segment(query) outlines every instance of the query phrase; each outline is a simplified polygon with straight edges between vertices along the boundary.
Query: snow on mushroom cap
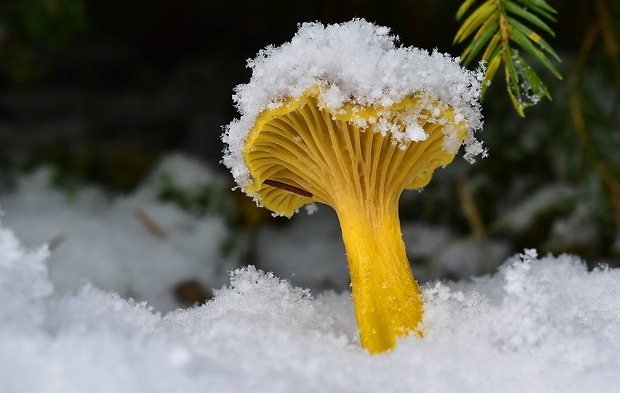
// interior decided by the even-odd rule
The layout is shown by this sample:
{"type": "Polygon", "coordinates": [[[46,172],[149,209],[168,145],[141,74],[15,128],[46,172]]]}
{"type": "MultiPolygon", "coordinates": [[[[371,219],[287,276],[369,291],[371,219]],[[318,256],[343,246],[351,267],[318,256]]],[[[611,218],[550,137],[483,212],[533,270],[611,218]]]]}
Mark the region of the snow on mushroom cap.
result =
{"type": "MultiPolygon", "coordinates": [[[[241,117],[227,125],[222,139],[226,146],[222,162],[228,167],[239,185],[243,188],[251,184],[251,178],[243,159],[244,143],[258,116],[265,110],[278,108],[286,98],[297,97],[312,87],[322,86],[319,98],[332,113],[336,113],[346,103],[387,107],[409,96],[422,92],[434,100],[438,100],[453,107],[456,121],[465,121],[469,135],[465,141],[465,158],[471,162],[476,155],[485,154],[485,150],[472,134],[483,126],[479,100],[482,70],[470,71],[459,66],[458,60],[435,50],[431,53],[423,49],[397,46],[398,37],[390,34],[389,28],[375,25],[362,19],[354,19],[348,23],[325,25],[317,22],[300,24],[298,31],[291,41],[277,47],[269,46],[259,52],[255,59],[248,60],[248,66],[253,72],[249,83],[236,86],[233,98],[241,117]]],[[[413,132],[412,136],[420,138],[418,133],[413,132]]]]}

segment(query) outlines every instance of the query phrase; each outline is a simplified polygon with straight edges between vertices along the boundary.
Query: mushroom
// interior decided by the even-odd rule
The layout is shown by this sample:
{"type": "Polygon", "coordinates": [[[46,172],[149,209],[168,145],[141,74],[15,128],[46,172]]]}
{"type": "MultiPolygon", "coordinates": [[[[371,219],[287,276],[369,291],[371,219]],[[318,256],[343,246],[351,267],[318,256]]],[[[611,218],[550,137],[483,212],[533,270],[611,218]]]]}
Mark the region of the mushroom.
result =
{"type": "MultiPolygon", "coordinates": [[[[345,87],[373,83],[365,74],[358,80],[333,71],[358,65],[354,62],[333,60],[344,54],[337,48],[345,43],[357,51],[388,51],[392,56],[406,52],[401,60],[391,64],[402,68],[412,65],[411,51],[377,44],[388,42],[393,45],[394,37],[385,35],[385,30],[362,20],[357,19],[341,25],[304,24],[295,38],[306,43],[297,50],[292,49],[295,45],[271,48],[259,55],[260,63],[253,63],[255,79],[248,85],[238,88],[237,101],[242,104],[246,95],[257,98],[257,88],[273,68],[268,59],[308,59],[314,46],[335,46],[332,60],[316,59],[308,65],[299,86],[289,84],[269,98],[263,106],[251,105],[242,118],[231,123],[224,134],[226,145],[224,162],[231,170],[241,188],[261,205],[280,215],[291,217],[301,206],[316,202],[331,206],[338,215],[350,270],[352,294],[361,343],[371,354],[383,352],[394,347],[398,338],[412,332],[422,337],[421,325],[423,310],[420,288],[413,277],[402,237],[398,212],[399,199],[403,189],[418,189],[427,185],[436,169],[450,163],[466,137],[471,149],[480,153],[480,146],[472,137],[473,130],[481,125],[478,107],[471,98],[476,95],[476,78],[459,67],[461,96],[444,99],[441,89],[430,83],[409,90],[395,88],[400,82],[381,83],[381,73],[377,75],[378,84],[370,94],[360,94],[345,87]],[[463,98],[463,92],[470,92],[469,100],[463,98]]],[[[439,65],[445,69],[455,61],[440,55],[439,65]]],[[[426,52],[414,52],[422,58],[431,58],[426,52]]],[[[264,88],[273,88],[278,82],[273,81],[264,88]]],[[[290,82],[293,78],[282,78],[290,82]]]]}

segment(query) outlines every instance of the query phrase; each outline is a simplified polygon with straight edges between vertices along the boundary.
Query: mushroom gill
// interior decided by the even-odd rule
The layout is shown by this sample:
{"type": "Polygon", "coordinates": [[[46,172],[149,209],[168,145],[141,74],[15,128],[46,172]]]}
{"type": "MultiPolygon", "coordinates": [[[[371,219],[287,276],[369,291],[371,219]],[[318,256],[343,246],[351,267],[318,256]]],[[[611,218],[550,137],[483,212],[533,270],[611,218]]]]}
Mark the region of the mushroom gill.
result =
{"type": "Polygon", "coordinates": [[[245,188],[246,193],[253,195],[262,205],[278,214],[290,216],[306,203],[317,202],[332,206],[339,218],[351,276],[352,293],[362,346],[374,354],[392,348],[398,338],[412,331],[422,335],[419,325],[423,312],[420,290],[411,272],[402,237],[398,212],[399,197],[403,190],[424,187],[430,180],[435,168],[449,164],[467,134],[466,123],[456,121],[451,107],[421,92],[386,107],[348,103],[337,111],[330,111],[320,97],[320,88],[314,88],[295,98],[288,99],[277,108],[265,110],[256,120],[245,142],[243,156],[253,182],[245,188]],[[411,132],[417,132],[412,139],[411,132]]]}

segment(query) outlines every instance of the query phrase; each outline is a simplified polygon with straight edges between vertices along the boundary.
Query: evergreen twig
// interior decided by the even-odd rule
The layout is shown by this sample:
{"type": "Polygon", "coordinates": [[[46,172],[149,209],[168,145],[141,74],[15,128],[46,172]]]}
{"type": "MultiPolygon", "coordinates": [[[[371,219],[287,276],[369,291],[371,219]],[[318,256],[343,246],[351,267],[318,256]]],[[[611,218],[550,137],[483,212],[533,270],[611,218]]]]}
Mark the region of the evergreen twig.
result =
{"type": "MultiPolygon", "coordinates": [[[[561,80],[561,75],[548,57],[561,61],[555,50],[532,28],[541,30],[552,36],[556,35],[548,23],[555,22],[556,11],[543,0],[486,0],[465,19],[454,38],[454,44],[462,43],[474,35],[469,44],[464,50],[461,57],[463,65],[467,65],[477,58],[479,53],[484,49],[481,58],[486,64],[485,80],[482,91],[483,96],[502,62],[504,66],[508,95],[519,115],[524,116],[523,109],[537,103],[544,97],[551,99],[549,91],[538,75],[514,46],[518,47],[538,61],[555,76],[561,80]]],[[[467,13],[476,0],[465,0],[457,12],[456,19],[461,20],[467,13]]]]}

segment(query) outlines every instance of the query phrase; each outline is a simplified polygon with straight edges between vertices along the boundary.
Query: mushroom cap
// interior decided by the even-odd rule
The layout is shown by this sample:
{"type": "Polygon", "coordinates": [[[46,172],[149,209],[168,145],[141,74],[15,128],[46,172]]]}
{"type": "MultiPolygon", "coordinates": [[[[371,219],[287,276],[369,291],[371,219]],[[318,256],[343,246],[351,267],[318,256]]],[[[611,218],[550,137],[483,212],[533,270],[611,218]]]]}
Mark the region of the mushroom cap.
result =
{"type": "Polygon", "coordinates": [[[289,217],[302,206],[311,202],[320,202],[336,208],[340,193],[354,194],[361,198],[379,202],[398,197],[403,190],[420,188],[428,184],[436,168],[450,163],[467,134],[464,121],[457,122],[451,107],[422,93],[404,98],[388,107],[361,105],[349,103],[333,113],[321,99],[321,86],[317,86],[296,98],[287,100],[275,109],[266,110],[258,117],[245,142],[244,159],[253,181],[243,190],[274,213],[289,217]]]}
{"type": "MultiPolygon", "coordinates": [[[[268,46],[247,62],[252,71],[251,81],[236,87],[233,99],[241,116],[225,126],[222,138],[225,147],[222,162],[231,172],[238,186],[257,201],[281,214],[288,215],[308,201],[327,201],[328,197],[317,191],[304,190],[295,179],[289,184],[272,176],[278,171],[281,179],[285,179],[286,166],[263,167],[269,160],[264,156],[255,161],[253,156],[258,155],[264,138],[275,133],[272,129],[279,119],[285,123],[301,117],[301,123],[315,124],[309,113],[315,113],[323,119],[327,130],[346,123],[347,132],[333,134],[354,136],[353,129],[359,130],[360,135],[373,135],[371,146],[378,148],[378,134],[402,148],[409,142],[431,143],[436,130],[441,137],[441,145],[448,155],[418,173],[406,187],[414,188],[423,186],[430,178],[434,169],[449,162],[462,143],[467,161],[487,152],[473,134],[482,127],[481,107],[478,101],[483,69],[470,71],[461,67],[458,60],[445,54],[397,45],[398,38],[390,34],[387,28],[357,18],[341,24],[302,23],[292,40],[278,47],[268,46]],[[288,194],[272,189],[288,187],[288,194]],[[287,200],[281,206],[275,199],[287,200]]],[[[300,171],[298,176],[310,178],[326,174],[300,171]]],[[[300,150],[287,141],[291,154],[300,150]]],[[[301,136],[290,132],[292,141],[301,136]]],[[[284,133],[277,138],[286,139],[284,133]]]]}

